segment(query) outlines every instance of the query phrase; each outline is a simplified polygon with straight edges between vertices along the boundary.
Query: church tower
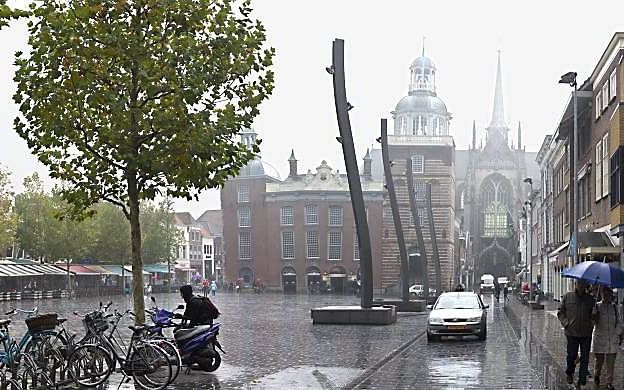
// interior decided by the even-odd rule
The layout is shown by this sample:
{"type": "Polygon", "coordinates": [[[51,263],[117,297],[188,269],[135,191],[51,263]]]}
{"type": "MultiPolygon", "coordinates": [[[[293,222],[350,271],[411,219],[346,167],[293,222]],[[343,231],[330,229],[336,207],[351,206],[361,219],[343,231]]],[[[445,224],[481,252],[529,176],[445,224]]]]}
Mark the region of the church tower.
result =
{"type": "MultiPolygon", "coordinates": [[[[434,222],[439,258],[441,288],[448,291],[457,281],[454,238],[455,234],[454,194],[455,186],[454,166],[455,146],[453,138],[449,134],[450,122],[452,117],[443,101],[438,95],[436,83],[437,69],[432,59],[426,56],[423,48],[422,53],[409,65],[409,79],[407,95],[400,99],[392,113],[394,121],[394,132],[388,135],[389,158],[393,161],[392,174],[398,200],[404,236],[409,258],[409,283],[423,283],[424,278],[428,277],[429,285],[434,288],[438,279],[433,252],[433,244],[425,204],[425,191],[427,183],[431,184],[434,222]],[[411,164],[417,203],[419,210],[419,221],[413,221],[409,204],[406,173],[406,163],[411,164]],[[428,265],[426,271],[420,255],[422,248],[418,248],[415,223],[419,224],[422,229],[428,265]]],[[[382,275],[382,287],[391,290],[400,287],[400,266],[397,240],[389,200],[385,198],[383,204],[382,275]]]]}
{"type": "Polygon", "coordinates": [[[521,131],[518,125],[517,148],[510,147],[509,128],[505,119],[502,76],[501,55],[499,50],[498,55],[491,120],[485,129],[486,141],[484,147],[474,148],[474,140],[472,148],[457,151],[458,162],[456,169],[458,198],[463,200],[457,212],[463,222],[463,228],[469,232],[471,253],[467,257],[467,262],[474,271],[474,279],[477,284],[481,274],[488,273],[497,276],[513,277],[516,273],[518,221],[518,217],[527,193],[526,185],[523,180],[534,171],[526,168],[537,168],[533,153],[526,153],[522,145],[521,131]]]}

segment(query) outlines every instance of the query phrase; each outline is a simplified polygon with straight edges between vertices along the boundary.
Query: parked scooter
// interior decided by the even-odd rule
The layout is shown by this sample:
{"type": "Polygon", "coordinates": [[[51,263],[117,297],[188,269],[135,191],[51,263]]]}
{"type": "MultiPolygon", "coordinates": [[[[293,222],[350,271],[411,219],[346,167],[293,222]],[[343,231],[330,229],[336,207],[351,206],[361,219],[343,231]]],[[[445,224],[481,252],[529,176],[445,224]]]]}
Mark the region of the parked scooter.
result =
{"type": "MultiPolygon", "coordinates": [[[[174,340],[182,358],[182,364],[186,366],[190,369],[202,370],[208,372],[212,372],[218,369],[221,363],[221,357],[217,349],[225,354],[217,338],[221,324],[217,323],[206,325],[189,326],[187,318],[182,315],[156,306],[155,297],[150,297],[155,307],[149,312],[154,323],[154,325],[147,330],[151,334],[160,337],[164,337],[163,332],[163,328],[174,328],[174,340]],[[177,323],[172,320],[181,319],[182,323],[177,323]]],[[[185,305],[179,305],[176,310],[183,310],[185,305]]]]}

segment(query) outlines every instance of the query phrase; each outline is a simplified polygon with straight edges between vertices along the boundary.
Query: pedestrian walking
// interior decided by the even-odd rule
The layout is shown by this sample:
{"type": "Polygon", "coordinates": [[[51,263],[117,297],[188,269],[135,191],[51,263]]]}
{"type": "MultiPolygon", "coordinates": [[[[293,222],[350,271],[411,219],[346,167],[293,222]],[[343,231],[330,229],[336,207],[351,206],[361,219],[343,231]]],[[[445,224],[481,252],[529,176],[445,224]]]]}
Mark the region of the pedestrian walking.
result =
{"type": "Polygon", "coordinates": [[[587,283],[580,279],[575,281],[575,290],[564,295],[558,310],[557,316],[564,328],[567,341],[566,373],[568,385],[574,382],[575,362],[577,356],[580,348],[580,360],[578,378],[578,387],[586,385],[586,379],[588,375],[588,367],[593,328],[593,318],[592,314],[595,304],[594,298],[586,292],[587,283]]]}
{"type": "Polygon", "coordinates": [[[505,284],[503,288],[504,302],[505,305],[508,301],[508,296],[509,288],[507,284],[505,284]]]}
{"type": "Polygon", "coordinates": [[[209,285],[209,281],[206,279],[204,279],[202,283],[202,288],[204,297],[206,297],[208,295],[209,285]]]}
{"type": "Polygon", "coordinates": [[[214,296],[216,295],[217,285],[215,280],[212,280],[210,287],[213,297],[214,296]]]}
{"type": "Polygon", "coordinates": [[[622,333],[623,329],[620,323],[617,308],[613,300],[613,293],[611,289],[607,287],[602,287],[600,294],[602,298],[601,302],[598,302],[594,308],[593,314],[595,323],[592,338],[592,345],[591,350],[594,354],[595,358],[595,371],[594,382],[599,387],[601,381],[600,377],[603,365],[606,359],[606,389],[613,390],[613,382],[614,364],[616,359],[616,355],[622,340],[622,333]]]}

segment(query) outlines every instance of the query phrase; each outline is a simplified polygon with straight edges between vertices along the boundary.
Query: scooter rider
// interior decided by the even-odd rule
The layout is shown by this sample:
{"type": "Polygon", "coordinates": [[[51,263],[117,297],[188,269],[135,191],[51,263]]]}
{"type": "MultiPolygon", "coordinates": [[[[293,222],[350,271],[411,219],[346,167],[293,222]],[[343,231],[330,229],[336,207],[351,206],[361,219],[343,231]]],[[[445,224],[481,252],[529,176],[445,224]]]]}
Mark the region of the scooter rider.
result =
{"type": "Polygon", "coordinates": [[[213,324],[213,319],[208,317],[203,303],[203,299],[208,299],[207,297],[203,298],[195,297],[193,294],[193,289],[191,285],[184,285],[180,287],[180,293],[186,305],[185,309],[184,316],[189,322],[190,326],[213,324]]]}

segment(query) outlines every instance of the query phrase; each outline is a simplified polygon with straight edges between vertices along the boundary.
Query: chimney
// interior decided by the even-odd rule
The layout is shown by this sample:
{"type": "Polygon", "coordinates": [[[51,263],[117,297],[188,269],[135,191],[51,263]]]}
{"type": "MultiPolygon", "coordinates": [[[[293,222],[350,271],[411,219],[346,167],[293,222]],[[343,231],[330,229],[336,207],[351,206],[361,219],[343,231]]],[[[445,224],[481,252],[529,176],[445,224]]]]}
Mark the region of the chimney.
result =
{"type": "Polygon", "coordinates": [[[367,149],[367,153],[363,159],[364,163],[363,166],[363,176],[367,177],[371,177],[372,175],[372,158],[371,158],[369,149],[367,149]]]}
{"type": "Polygon", "coordinates": [[[291,154],[288,160],[290,169],[289,170],[289,177],[296,177],[297,175],[297,161],[294,155],[294,150],[291,150],[291,154]]]}

